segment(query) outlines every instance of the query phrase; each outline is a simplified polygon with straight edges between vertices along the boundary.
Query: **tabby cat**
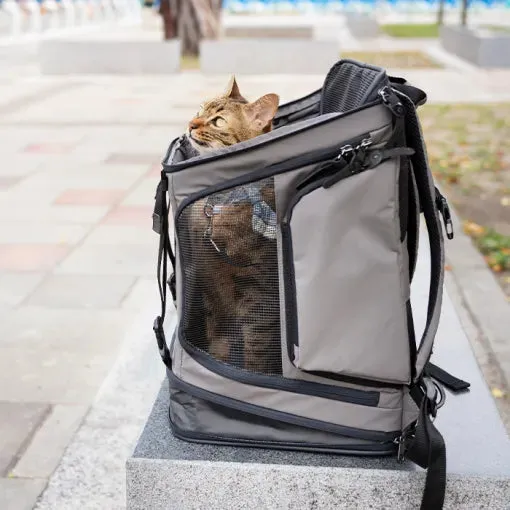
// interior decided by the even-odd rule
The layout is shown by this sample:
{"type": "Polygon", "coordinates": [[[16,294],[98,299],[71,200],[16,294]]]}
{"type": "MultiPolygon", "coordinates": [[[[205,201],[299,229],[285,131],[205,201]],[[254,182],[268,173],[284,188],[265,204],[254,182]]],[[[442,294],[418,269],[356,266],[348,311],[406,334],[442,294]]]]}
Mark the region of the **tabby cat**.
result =
{"type": "MultiPolygon", "coordinates": [[[[187,332],[188,340],[205,350],[216,359],[250,371],[269,374],[281,373],[280,317],[277,261],[275,199],[272,178],[218,193],[196,202],[188,210],[188,220],[191,230],[190,256],[194,268],[190,293],[191,298],[187,332]]],[[[250,139],[270,131],[279,100],[277,94],[268,94],[251,103],[241,95],[234,77],[225,94],[203,104],[199,113],[189,122],[188,141],[200,154],[250,139]]]]}

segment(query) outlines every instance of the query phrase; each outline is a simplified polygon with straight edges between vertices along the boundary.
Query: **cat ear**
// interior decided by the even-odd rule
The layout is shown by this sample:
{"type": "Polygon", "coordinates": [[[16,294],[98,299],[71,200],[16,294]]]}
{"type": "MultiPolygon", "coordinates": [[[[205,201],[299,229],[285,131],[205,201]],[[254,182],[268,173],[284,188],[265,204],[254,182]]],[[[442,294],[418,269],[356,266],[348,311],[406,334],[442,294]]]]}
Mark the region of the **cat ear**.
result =
{"type": "Polygon", "coordinates": [[[279,103],[279,96],[276,94],[266,94],[257,100],[245,106],[245,112],[250,122],[254,123],[256,127],[262,130],[264,128],[272,121],[277,111],[279,103]]]}
{"type": "Polygon", "coordinates": [[[240,91],[238,85],[236,81],[235,76],[232,76],[228,85],[225,95],[226,97],[234,99],[244,99],[240,93],[240,91]]]}

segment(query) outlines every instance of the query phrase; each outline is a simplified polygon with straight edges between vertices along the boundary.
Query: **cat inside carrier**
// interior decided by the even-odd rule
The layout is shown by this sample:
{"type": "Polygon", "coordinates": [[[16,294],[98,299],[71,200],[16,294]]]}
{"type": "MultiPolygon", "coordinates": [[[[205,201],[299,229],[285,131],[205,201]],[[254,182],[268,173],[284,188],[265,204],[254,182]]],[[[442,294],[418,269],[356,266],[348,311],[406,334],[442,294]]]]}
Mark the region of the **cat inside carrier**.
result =
{"type": "MultiPolygon", "coordinates": [[[[425,93],[400,78],[388,77],[384,69],[350,60],[341,60],[331,68],[321,89],[295,101],[276,107],[271,96],[256,106],[244,100],[235,84],[230,94],[256,123],[274,107],[271,131],[202,153],[196,149],[212,138],[206,132],[201,139],[183,135],[172,142],[166,154],[155,203],[154,230],[160,235],[158,271],[162,310],[153,325],[159,349],[166,366],[170,392],[170,425],[175,436],[184,440],[229,445],[244,445],[357,455],[394,455],[401,461],[408,459],[428,469],[422,508],[442,508],[445,488],[445,446],[430,418],[444,402],[443,384],[458,392],[470,385],[443,372],[429,362],[440,315],[444,265],[442,219],[447,237],[453,237],[447,201],[433,184],[416,108],[427,100],[425,93]],[[422,216],[427,227],[431,259],[430,289],[426,327],[416,339],[409,291],[417,258],[419,224],[422,216]],[[164,331],[168,286],[179,318],[174,332],[164,331]],[[173,265],[168,279],[167,262],[173,265]]],[[[220,127],[224,119],[213,116],[212,123],[220,127]]],[[[221,104],[214,103],[215,114],[223,112],[221,104]]],[[[200,130],[200,118],[189,129],[200,130]]]]}

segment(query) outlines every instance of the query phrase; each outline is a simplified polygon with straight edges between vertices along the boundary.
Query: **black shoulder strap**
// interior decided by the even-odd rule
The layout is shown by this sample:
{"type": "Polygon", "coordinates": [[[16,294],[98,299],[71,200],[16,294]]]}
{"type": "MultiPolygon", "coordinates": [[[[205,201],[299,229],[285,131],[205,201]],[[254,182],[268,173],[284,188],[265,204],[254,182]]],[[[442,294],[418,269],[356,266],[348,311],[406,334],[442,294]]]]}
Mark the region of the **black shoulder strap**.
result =
{"type": "Polygon", "coordinates": [[[166,285],[168,284],[175,304],[176,297],[175,278],[175,258],[169,238],[168,219],[169,210],[167,201],[168,181],[166,176],[163,172],[156,191],[155,202],[153,216],[153,230],[160,235],[159,240],[157,270],[157,277],[161,303],[161,315],[157,316],[154,321],[153,328],[155,334],[159,352],[164,363],[171,368],[171,359],[166,340],[163,325],[166,313],[166,300],[167,292],[166,285]],[[172,265],[173,271],[169,281],[167,283],[167,267],[168,259],[170,259],[172,265]]]}
{"type": "Polygon", "coordinates": [[[417,107],[425,104],[427,100],[427,96],[424,91],[416,87],[409,84],[404,78],[398,77],[388,76],[392,88],[406,95],[413,103],[417,107]]]}
{"type": "Polygon", "coordinates": [[[436,401],[439,387],[424,379],[425,390],[414,387],[411,394],[420,407],[418,419],[413,435],[408,441],[405,451],[405,457],[427,470],[424,488],[420,510],[439,510],[443,508],[446,486],[446,449],[444,439],[432,422],[431,418],[436,416],[437,408],[443,403],[444,397],[442,395],[440,404],[436,401]]]}

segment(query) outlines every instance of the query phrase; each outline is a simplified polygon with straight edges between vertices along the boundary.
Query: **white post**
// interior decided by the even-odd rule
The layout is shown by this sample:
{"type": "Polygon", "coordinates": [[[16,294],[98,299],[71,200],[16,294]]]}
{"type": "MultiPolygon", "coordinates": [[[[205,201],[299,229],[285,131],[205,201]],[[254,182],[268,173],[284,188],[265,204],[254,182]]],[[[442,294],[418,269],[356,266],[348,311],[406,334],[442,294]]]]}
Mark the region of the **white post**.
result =
{"type": "Polygon", "coordinates": [[[39,3],[34,0],[25,0],[24,4],[26,8],[29,13],[30,19],[30,27],[31,31],[37,34],[41,31],[42,27],[41,12],[41,8],[39,3]]]}
{"type": "Polygon", "coordinates": [[[76,23],[75,6],[75,2],[72,0],[61,0],[61,5],[64,10],[64,28],[67,29],[74,27],[76,23]]]}
{"type": "Polygon", "coordinates": [[[18,3],[14,0],[4,0],[1,6],[2,10],[5,10],[9,15],[11,19],[11,26],[10,31],[12,36],[15,37],[21,35],[21,11],[18,3]]]}

